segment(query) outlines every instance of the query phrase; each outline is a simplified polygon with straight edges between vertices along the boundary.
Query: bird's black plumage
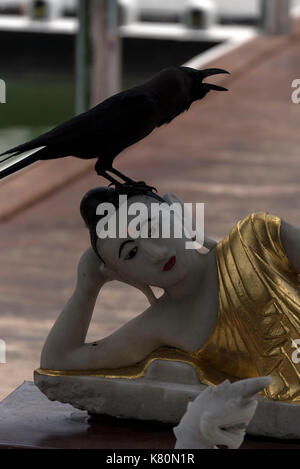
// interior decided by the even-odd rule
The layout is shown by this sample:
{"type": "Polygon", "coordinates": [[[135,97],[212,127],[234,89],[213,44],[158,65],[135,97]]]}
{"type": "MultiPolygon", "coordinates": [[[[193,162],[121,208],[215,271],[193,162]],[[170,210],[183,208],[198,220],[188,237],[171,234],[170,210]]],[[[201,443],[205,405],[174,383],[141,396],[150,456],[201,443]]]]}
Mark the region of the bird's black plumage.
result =
{"type": "Polygon", "coordinates": [[[186,67],[172,67],[163,70],[145,83],[117,94],[107,99],[88,111],[71,118],[53,129],[28,142],[17,146],[0,155],[0,179],[38,160],[59,158],[67,156],[73,156],[86,159],[98,158],[95,168],[98,174],[102,175],[111,181],[116,181],[113,177],[108,175],[107,170],[121,177],[128,182],[128,178],[117,171],[112,165],[115,158],[121,151],[142,139],[152,132],[154,128],[170,122],[177,116],[189,108],[194,101],[201,99],[211,90],[227,90],[222,87],[201,81],[212,74],[229,73],[221,69],[209,69],[200,71],[186,67]]]}

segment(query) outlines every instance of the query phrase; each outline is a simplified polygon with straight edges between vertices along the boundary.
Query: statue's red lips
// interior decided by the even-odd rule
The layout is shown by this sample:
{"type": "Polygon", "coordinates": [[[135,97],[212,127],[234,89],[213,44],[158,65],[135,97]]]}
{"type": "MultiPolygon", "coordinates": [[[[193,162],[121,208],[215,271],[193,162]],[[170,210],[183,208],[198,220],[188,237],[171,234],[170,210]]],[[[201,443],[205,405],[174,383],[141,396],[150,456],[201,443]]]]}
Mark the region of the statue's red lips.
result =
{"type": "Polygon", "coordinates": [[[168,271],[172,269],[176,262],[176,257],[174,256],[172,256],[167,262],[164,266],[163,269],[164,271],[168,271]]]}

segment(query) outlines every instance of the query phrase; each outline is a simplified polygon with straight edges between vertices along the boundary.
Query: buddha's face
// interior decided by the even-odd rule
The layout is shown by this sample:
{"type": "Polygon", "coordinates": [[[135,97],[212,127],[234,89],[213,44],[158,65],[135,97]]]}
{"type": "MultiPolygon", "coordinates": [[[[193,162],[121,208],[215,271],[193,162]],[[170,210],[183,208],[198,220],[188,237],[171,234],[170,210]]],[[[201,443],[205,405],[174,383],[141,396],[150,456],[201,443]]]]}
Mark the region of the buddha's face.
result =
{"type": "MultiPolygon", "coordinates": [[[[191,261],[191,250],[186,249],[185,243],[187,239],[185,236],[179,237],[174,236],[175,225],[179,223],[177,218],[171,212],[170,219],[170,237],[163,236],[162,229],[161,217],[151,218],[151,212],[152,204],[159,204],[158,200],[152,197],[146,196],[135,196],[128,199],[127,203],[129,214],[131,205],[137,203],[143,203],[147,208],[147,215],[140,218],[140,227],[146,227],[147,237],[133,237],[130,223],[136,216],[128,215],[127,238],[122,238],[118,237],[114,238],[98,239],[97,244],[98,251],[106,266],[114,270],[119,276],[130,283],[137,283],[143,285],[150,285],[165,288],[172,286],[181,281],[187,274],[189,270],[191,261]],[[151,226],[151,230],[147,229],[151,226]]],[[[117,226],[118,224],[120,207],[116,212],[117,226]]]]}

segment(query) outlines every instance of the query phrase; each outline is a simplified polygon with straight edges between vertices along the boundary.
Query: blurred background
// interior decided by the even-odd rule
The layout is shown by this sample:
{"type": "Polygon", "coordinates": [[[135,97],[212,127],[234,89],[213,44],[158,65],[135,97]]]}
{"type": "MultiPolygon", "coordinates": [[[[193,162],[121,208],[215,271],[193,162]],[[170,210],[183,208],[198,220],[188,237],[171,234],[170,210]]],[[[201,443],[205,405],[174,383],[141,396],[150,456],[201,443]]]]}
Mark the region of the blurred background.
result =
{"type": "MultiPolygon", "coordinates": [[[[231,71],[231,77],[217,79],[230,88],[230,93],[211,94],[203,103],[198,103],[168,126],[157,130],[143,141],[123,153],[115,166],[133,178],[145,178],[162,192],[174,191],[187,202],[206,202],[205,224],[207,236],[220,240],[238,219],[255,210],[269,210],[299,225],[298,206],[299,192],[297,174],[299,167],[299,107],[291,101],[291,82],[300,77],[299,44],[300,0],[11,0],[0,0],[0,77],[6,84],[6,102],[0,103],[0,152],[25,141],[99,102],[114,93],[135,85],[167,66],[185,64],[196,68],[221,67],[231,71]]],[[[70,158],[56,162],[42,162],[0,181],[0,338],[6,342],[6,363],[0,363],[0,400],[25,379],[32,380],[32,371],[39,366],[39,355],[48,331],[72,292],[77,262],[81,253],[88,245],[88,237],[77,209],[83,194],[93,186],[106,183],[93,173],[93,163],[70,158]]],[[[147,306],[143,295],[118,283],[110,283],[104,290],[102,298],[97,304],[89,336],[91,340],[107,335],[147,306]]]]}
{"type": "MultiPolygon", "coordinates": [[[[94,2],[73,0],[0,0],[0,62],[1,78],[7,81],[7,102],[0,115],[0,151],[17,142],[25,140],[87,108],[120,89],[131,87],[167,66],[182,64],[218,45],[248,37],[256,26],[267,28],[266,5],[274,2],[267,0],[176,0],[115,0],[94,2]]],[[[300,4],[300,0],[291,0],[290,9],[300,4]]],[[[288,26],[284,24],[279,26],[280,31],[288,26]]]]}

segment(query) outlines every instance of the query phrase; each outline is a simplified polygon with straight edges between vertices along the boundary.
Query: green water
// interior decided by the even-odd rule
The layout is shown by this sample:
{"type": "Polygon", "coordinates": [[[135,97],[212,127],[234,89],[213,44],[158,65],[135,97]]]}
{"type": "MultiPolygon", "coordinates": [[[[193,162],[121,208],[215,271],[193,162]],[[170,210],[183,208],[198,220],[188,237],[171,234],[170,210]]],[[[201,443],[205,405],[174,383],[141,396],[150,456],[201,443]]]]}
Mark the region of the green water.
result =
{"type": "Polygon", "coordinates": [[[0,152],[34,137],[74,115],[74,83],[70,80],[49,79],[43,81],[8,79],[6,81],[6,104],[0,104],[0,152]]]}

